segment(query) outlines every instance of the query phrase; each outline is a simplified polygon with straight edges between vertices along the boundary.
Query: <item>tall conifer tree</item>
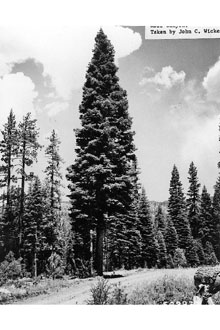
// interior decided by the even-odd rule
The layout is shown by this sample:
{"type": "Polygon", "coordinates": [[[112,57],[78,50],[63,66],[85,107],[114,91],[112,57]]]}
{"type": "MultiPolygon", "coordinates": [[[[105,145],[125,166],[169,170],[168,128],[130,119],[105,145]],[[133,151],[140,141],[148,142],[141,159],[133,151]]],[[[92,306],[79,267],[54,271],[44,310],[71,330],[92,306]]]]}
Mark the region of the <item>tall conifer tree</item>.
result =
{"type": "MultiPolygon", "coordinates": [[[[217,179],[217,180],[217,181],[214,187],[213,206],[213,218],[214,232],[212,237],[212,241],[215,253],[219,261],[220,259],[220,173],[217,179]]],[[[220,160],[218,163],[218,168],[220,171],[220,160]]],[[[220,130],[220,124],[219,126],[219,132],[220,130]]],[[[219,137],[219,142],[220,140],[220,135],[219,137]]]]}
{"type": "Polygon", "coordinates": [[[23,244],[22,246],[24,259],[25,261],[27,270],[31,272],[33,276],[37,276],[40,271],[44,270],[41,264],[45,263],[44,256],[44,251],[46,248],[46,243],[45,230],[46,226],[45,211],[45,197],[44,193],[42,189],[41,182],[37,176],[34,180],[33,187],[31,184],[30,186],[26,202],[25,203],[25,210],[23,216],[23,244]]]}
{"type": "Polygon", "coordinates": [[[61,172],[61,165],[63,161],[59,153],[59,149],[60,141],[57,134],[56,133],[53,129],[51,135],[48,139],[50,144],[46,147],[45,152],[48,164],[45,170],[45,174],[47,175],[47,179],[46,179],[49,185],[50,192],[50,196],[49,197],[51,210],[53,211],[60,208],[60,191],[62,175],[61,172]]]}
{"type": "Polygon", "coordinates": [[[76,159],[74,164],[68,168],[68,173],[67,177],[70,182],[70,197],[72,205],[71,214],[73,221],[73,227],[76,233],[78,245],[77,249],[88,259],[90,254],[89,249],[90,237],[89,232],[92,228],[96,233],[95,264],[98,274],[102,276],[103,268],[103,243],[106,223],[106,219],[110,216],[118,212],[126,212],[131,204],[132,200],[131,194],[132,188],[131,172],[132,162],[134,155],[133,133],[131,129],[132,121],[128,113],[128,104],[126,92],[119,86],[119,79],[116,74],[118,69],[114,62],[114,48],[101,28],[95,39],[95,46],[92,59],[89,64],[86,76],[86,81],[83,88],[83,95],[80,109],[81,128],[76,130],[76,159]]]}
{"type": "Polygon", "coordinates": [[[209,193],[207,191],[206,187],[204,186],[202,190],[201,198],[200,211],[200,216],[201,224],[199,232],[199,237],[201,240],[204,247],[206,245],[204,244],[208,241],[212,243],[214,243],[213,239],[215,236],[215,227],[213,213],[213,209],[211,197],[209,193]]]}
{"type": "Polygon", "coordinates": [[[199,230],[201,225],[200,222],[200,197],[199,192],[200,184],[198,181],[197,173],[197,169],[194,164],[195,163],[191,162],[188,173],[189,175],[188,180],[189,178],[189,188],[187,193],[188,197],[186,202],[187,202],[188,217],[192,233],[193,238],[195,238],[195,239],[199,237],[199,230]]]}
{"type": "MultiPolygon", "coordinates": [[[[10,250],[16,253],[17,243],[17,237],[16,214],[16,210],[13,206],[15,197],[17,198],[13,184],[17,179],[15,175],[14,169],[16,157],[18,150],[18,135],[15,116],[12,109],[11,110],[6,123],[3,127],[2,134],[2,139],[0,142],[0,147],[1,159],[2,163],[0,167],[0,187],[6,187],[6,206],[3,210],[0,232],[2,249],[0,253],[0,259],[3,259],[4,257],[10,250]]],[[[5,195],[1,197],[5,198],[5,195]]]]}
{"type": "Polygon", "coordinates": [[[170,196],[168,202],[168,212],[171,219],[176,229],[178,236],[178,247],[185,250],[185,255],[190,266],[196,266],[198,263],[198,257],[196,254],[190,227],[187,217],[186,203],[182,187],[182,183],[181,183],[178,170],[176,166],[174,165],[171,178],[170,185],[170,190],[169,188],[170,196]]]}
{"type": "Polygon", "coordinates": [[[29,176],[26,170],[26,168],[32,165],[37,159],[38,149],[41,148],[40,144],[38,143],[39,131],[36,126],[37,119],[31,119],[31,113],[29,112],[24,116],[22,121],[18,124],[18,131],[19,147],[18,156],[20,163],[19,167],[18,172],[21,176],[21,194],[20,199],[19,222],[19,251],[21,250],[22,244],[22,236],[23,226],[22,219],[24,211],[25,193],[25,183],[29,176]]]}
{"type": "Polygon", "coordinates": [[[212,244],[214,248],[216,256],[217,256],[218,260],[220,260],[220,176],[219,176],[216,183],[214,188],[213,205],[213,223],[214,231],[212,237],[212,244]]]}
{"type": "Polygon", "coordinates": [[[18,151],[18,135],[15,116],[12,109],[11,110],[7,122],[4,126],[4,129],[1,131],[3,139],[0,142],[0,148],[1,158],[2,164],[0,168],[1,179],[0,183],[2,187],[6,185],[6,195],[7,197],[6,202],[7,202],[6,206],[8,210],[10,207],[10,202],[11,184],[17,180],[13,172],[14,164],[15,159],[18,151]]]}
{"type": "Polygon", "coordinates": [[[47,166],[44,172],[45,172],[46,176],[47,196],[48,207],[47,212],[47,223],[48,221],[47,230],[47,239],[52,249],[60,250],[57,244],[57,237],[61,235],[58,234],[58,228],[60,228],[61,214],[61,181],[62,177],[61,170],[61,165],[63,161],[59,153],[59,149],[60,141],[54,129],[49,138],[49,145],[45,148],[45,153],[47,160],[47,166]]]}

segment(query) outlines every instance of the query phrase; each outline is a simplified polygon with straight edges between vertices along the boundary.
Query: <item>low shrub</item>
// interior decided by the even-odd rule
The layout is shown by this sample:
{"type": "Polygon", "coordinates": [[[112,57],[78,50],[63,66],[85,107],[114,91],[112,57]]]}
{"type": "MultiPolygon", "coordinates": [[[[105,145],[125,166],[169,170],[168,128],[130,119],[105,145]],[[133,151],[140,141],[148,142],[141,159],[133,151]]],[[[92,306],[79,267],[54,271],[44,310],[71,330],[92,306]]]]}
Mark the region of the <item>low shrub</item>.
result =
{"type": "Polygon", "coordinates": [[[109,284],[108,280],[104,278],[98,278],[97,283],[91,287],[91,299],[88,300],[87,303],[93,305],[122,305],[127,304],[127,295],[125,292],[125,288],[121,286],[121,284],[120,283],[114,284],[109,284]]]}
{"type": "Polygon", "coordinates": [[[2,285],[8,280],[14,280],[22,276],[22,268],[21,259],[15,259],[13,252],[9,252],[4,261],[0,263],[0,285],[2,285]]]}
{"type": "Polygon", "coordinates": [[[120,281],[119,283],[112,285],[111,296],[110,294],[109,304],[114,305],[123,305],[128,304],[127,293],[125,293],[125,287],[121,286],[121,285],[120,281]]]}
{"type": "Polygon", "coordinates": [[[99,279],[98,277],[97,283],[91,287],[91,294],[92,296],[90,300],[88,300],[88,304],[95,305],[104,305],[109,303],[109,298],[111,286],[109,285],[108,280],[105,279],[100,277],[99,279]]]}

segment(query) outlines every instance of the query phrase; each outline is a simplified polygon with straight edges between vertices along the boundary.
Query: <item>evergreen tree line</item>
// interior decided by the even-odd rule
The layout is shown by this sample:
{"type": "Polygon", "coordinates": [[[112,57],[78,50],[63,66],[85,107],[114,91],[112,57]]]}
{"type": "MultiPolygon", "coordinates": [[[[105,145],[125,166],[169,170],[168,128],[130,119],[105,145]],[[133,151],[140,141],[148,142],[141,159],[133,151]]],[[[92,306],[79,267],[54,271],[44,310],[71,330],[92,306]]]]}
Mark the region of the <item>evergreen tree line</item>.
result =
{"type": "Polygon", "coordinates": [[[28,112],[18,124],[12,109],[6,123],[3,127],[0,145],[1,164],[0,171],[1,178],[0,185],[2,193],[1,198],[0,247],[0,261],[4,260],[8,254],[13,254],[14,258],[20,258],[24,272],[36,276],[41,273],[45,272],[50,273],[54,263],[56,263],[58,268],[66,269],[67,251],[69,247],[67,242],[71,240],[70,233],[65,231],[65,224],[61,220],[61,208],[60,189],[62,176],[61,175],[61,168],[62,160],[59,154],[59,149],[60,141],[54,129],[48,139],[48,144],[45,150],[45,156],[47,159],[47,165],[44,171],[46,178],[43,183],[33,172],[28,172],[28,168],[37,161],[38,151],[43,147],[38,143],[39,133],[36,119],[32,119],[28,112]]]}

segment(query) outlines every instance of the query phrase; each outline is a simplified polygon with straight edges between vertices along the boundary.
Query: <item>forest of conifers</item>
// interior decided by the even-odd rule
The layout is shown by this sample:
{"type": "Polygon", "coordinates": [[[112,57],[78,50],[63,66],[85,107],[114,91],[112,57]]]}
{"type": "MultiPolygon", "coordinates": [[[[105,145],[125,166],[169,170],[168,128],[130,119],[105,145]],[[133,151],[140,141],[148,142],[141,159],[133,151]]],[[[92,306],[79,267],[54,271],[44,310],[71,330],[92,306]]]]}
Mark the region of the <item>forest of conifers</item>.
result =
{"type": "Polygon", "coordinates": [[[73,156],[73,164],[67,168],[66,177],[69,183],[69,195],[68,212],[64,212],[60,191],[62,182],[61,170],[64,165],[59,153],[60,139],[53,129],[44,149],[47,165],[45,169],[41,169],[47,179],[43,179],[30,170],[37,159],[39,150],[43,148],[39,143],[40,131],[37,126],[37,120],[32,118],[31,113],[27,113],[19,123],[12,109],[9,113],[7,121],[1,129],[0,154],[1,159],[0,174],[1,194],[0,233],[0,275],[7,267],[13,276],[34,276],[43,275],[55,277],[66,275],[83,277],[123,268],[130,269],[140,267],[156,268],[193,267],[200,265],[216,265],[220,259],[220,176],[217,180],[214,190],[214,197],[210,196],[205,186],[201,189],[195,164],[191,162],[188,173],[189,184],[187,194],[184,194],[178,170],[175,164],[172,170],[167,208],[159,203],[156,211],[152,212],[145,191],[138,179],[139,170],[138,161],[135,153],[134,134],[132,127],[132,120],[129,115],[126,91],[120,86],[114,59],[114,49],[104,32],[100,30],[96,36],[92,59],[88,66],[79,111],[81,127],[75,130],[76,149],[71,151],[73,156]]]}

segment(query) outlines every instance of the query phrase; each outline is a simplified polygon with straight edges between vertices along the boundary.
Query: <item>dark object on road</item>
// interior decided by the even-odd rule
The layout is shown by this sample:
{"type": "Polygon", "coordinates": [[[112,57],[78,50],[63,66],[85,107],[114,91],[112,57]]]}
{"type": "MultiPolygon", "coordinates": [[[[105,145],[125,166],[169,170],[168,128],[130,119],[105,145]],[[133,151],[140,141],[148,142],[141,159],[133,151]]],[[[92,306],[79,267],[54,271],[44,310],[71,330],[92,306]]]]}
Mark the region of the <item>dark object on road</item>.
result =
{"type": "Polygon", "coordinates": [[[125,277],[123,275],[119,274],[111,274],[107,275],[103,275],[103,278],[108,279],[118,278],[125,277]]]}

